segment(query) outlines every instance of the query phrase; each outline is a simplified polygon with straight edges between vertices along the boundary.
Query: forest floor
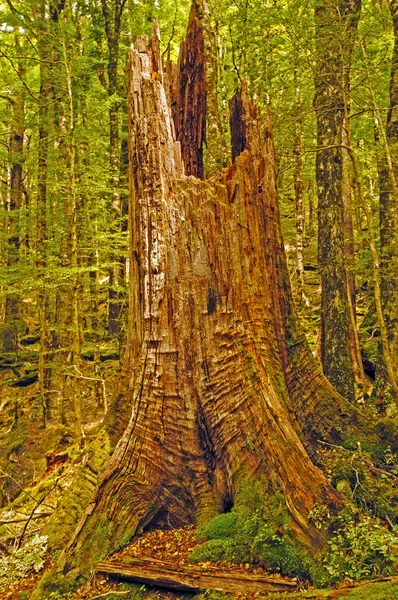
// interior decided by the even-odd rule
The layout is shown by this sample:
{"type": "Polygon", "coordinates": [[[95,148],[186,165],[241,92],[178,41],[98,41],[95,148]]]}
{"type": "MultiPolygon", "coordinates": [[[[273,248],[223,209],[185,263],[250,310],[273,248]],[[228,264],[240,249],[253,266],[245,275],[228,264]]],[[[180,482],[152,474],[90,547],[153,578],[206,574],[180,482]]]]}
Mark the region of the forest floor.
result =
{"type": "MultiPolygon", "coordinates": [[[[137,583],[117,581],[97,572],[88,583],[73,594],[65,595],[51,594],[48,599],[57,600],[63,598],[79,600],[117,600],[122,598],[128,600],[258,600],[262,598],[285,599],[294,599],[331,600],[337,598],[351,600],[398,600],[398,577],[383,578],[378,580],[357,582],[357,583],[344,582],[335,588],[315,589],[297,582],[297,591],[289,592],[264,592],[231,594],[227,593],[205,591],[201,594],[172,592],[153,588],[137,583]],[[307,587],[304,591],[299,587],[307,587]]],[[[159,530],[146,533],[120,552],[114,555],[112,559],[122,560],[128,558],[148,558],[175,562],[176,568],[189,566],[188,556],[202,543],[195,536],[195,530],[193,526],[182,529],[159,530]]],[[[5,600],[28,600],[42,575],[41,572],[19,580],[10,585],[0,587],[0,599],[5,600]]],[[[194,566],[201,568],[205,572],[228,572],[232,575],[249,573],[267,575],[266,570],[247,564],[240,565],[219,561],[215,563],[198,563],[194,566]]],[[[45,565],[45,572],[52,568],[52,561],[48,558],[45,565]]],[[[274,574],[276,584],[280,578],[279,574],[274,574]]]]}

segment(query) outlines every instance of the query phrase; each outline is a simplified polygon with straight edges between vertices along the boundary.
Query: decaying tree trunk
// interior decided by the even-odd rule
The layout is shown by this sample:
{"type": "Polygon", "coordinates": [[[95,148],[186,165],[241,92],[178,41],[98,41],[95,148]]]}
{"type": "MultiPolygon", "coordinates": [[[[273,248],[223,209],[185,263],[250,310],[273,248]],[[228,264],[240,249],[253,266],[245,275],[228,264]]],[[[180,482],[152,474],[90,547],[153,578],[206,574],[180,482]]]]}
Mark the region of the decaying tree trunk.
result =
{"type": "Polygon", "coordinates": [[[203,145],[206,140],[206,83],[204,41],[203,30],[196,16],[196,11],[194,5],[189,15],[188,28],[186,40],[182,41],[180,49],[175,103],[174,118],[176,137],[181,143],[181,153],[187,175],[192,175],[200,179],[204,179],[203,145]]]}
{"type": "Polygon", "coordinates": [[[64,573],[77,566],[83,570],[148,527],[177,526],[209,518],[231,507],[244,482],[260,480],[266,493],[281,489],[292,517],[292,529],[300,541],[316,549],[323,541],[307,517],[316,501],[323,501],[333,509],[341,505],[339,496],[310,459],[304,447],[302,431],[308,447],[321,435],[338,440],[339,430],[356,420],[356,411],[336,393],[322,375],[296,322],[281,233],[276,190],[275,158],[269,116],[266,121],[263,143],[259,110],[250,102],[245,88],[240,95],[247,141],[232,166],[207,181],[184,175],[179,144],[175,139],[163,81],[157,27],[151,39],[140,35],[129,57],[130,172],[131,186],[130,218],[131,256],[129,318],[129,352],[124,373],[129,381],[121,383],[132,408],[130,422],[117,446],[96,493],[65,554],[64,573]]]}
{"type": "Polygon", "coordinates": [[[270,576],[229,571],[224,571],[218,568],[212,570],[189,566],[179,566],[171,562],[166,562],[150,558],[145,559],[133,559],[128,563],[120,561],[104,561],[97,566],[97,571],[121,578],[172,590],[195,592],[210,590],[230,593],[243,593],[265,591],[294,591],[297,587],[297,582],[281,577],[276,578],[270,576]]]}

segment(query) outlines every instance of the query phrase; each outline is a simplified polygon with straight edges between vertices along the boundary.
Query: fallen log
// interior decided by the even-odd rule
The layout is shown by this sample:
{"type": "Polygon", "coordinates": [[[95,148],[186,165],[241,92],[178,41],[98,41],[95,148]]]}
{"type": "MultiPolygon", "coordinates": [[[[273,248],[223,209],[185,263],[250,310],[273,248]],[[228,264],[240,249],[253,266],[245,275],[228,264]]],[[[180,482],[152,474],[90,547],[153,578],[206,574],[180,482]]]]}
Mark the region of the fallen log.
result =
{"type": "Polygon", "coordinates": [[[146,584],[157,587],[171,589],[183,592],[197,592],[207,590],[232,593],[270,591],[292,591],[297,589],[297,582],[277,576],[268,576],[259,574],[241,573],[236,571],[204,570],[198,567],[183,566],[153,559],[139,559],[131,558],[128,563],[119,561],[103,561],[98,564],[96,571],[120,579],[124,579],[146,584]]]}

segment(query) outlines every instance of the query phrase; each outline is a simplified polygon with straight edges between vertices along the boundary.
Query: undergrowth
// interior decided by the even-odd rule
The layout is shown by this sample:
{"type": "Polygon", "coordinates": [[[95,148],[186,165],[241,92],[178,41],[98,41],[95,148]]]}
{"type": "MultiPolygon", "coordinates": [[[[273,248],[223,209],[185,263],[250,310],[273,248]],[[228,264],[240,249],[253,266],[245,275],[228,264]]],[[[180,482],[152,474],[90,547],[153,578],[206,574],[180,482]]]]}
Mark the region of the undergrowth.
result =
{"type": "Polygon", "coordinates": [[[42,536],[36,535],[31,539],[25,545],[11,553],[6,555],[0,556],[0,585],[8,585],[12,582],[18,579],[27,577],[33,571],[37,573],[43,569],[44,565],[44,560],[47,550],[47,536],[42,536]]]}
{"type": "Polygon", "coordinates": [[[310,515],[313,523],[329,540],[322,554],[315,560],[307,555],[306,551],[294,542],[290,527],[290,517],[281,493],[277,492],[267,497],[263,495],[260,486],[253,483],[242,489],[231,512],[219,515],[197,530],[197,537],[204,541],[190,556],[190,562],[214,562],[220,560],[231,562],[256,564],[271,572],[277,572],[283,575],[311,581],[319,588],[332,585],[344,580],[356,582],[362,579],[370,579],[398,573],[398,525],[393,525],[397,515],[395,506],[389,506],[388,501],[396,491],[391,482],[383,480],[377,482],[369,473],[369,463],[362,457],[339,457],[329,461],[329,475],[336,486],[343,481],[347,484],[340,491],[346,495],[346,502],[343,510],[336,516],[332,516],[321,502],[315,505],[310,515]],[[389,529],[381,518],[391,514],[389,529]],[[365,481],[370,482],[365,490],[365,481]],[[363,482],[363,486],[358,484],[358,480],[363,482]]]}

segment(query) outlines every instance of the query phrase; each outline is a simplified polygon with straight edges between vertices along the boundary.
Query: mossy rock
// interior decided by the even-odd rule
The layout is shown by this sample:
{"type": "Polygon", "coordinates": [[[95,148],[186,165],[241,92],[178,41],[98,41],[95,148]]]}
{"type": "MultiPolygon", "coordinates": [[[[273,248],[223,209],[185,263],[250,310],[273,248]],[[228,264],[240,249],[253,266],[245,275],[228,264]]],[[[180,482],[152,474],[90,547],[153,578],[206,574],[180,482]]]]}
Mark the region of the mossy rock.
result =
{"type": "Polygon", "coordinates": [[[83,462],[78,469],[74,479],[74,483],[67,488],[61,499],[56,511],[49,521],[45,528],[44,533],[49,536],[49,547],[53,550],[62,549],[66,545],[74,531],[97,485],[98,474],[102,472],[105,463],[109,457],[110,453],[109,439],[103,429],[91,440],[87,450],[87,456],[88,460],[83,462]]]}

